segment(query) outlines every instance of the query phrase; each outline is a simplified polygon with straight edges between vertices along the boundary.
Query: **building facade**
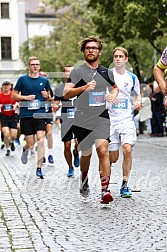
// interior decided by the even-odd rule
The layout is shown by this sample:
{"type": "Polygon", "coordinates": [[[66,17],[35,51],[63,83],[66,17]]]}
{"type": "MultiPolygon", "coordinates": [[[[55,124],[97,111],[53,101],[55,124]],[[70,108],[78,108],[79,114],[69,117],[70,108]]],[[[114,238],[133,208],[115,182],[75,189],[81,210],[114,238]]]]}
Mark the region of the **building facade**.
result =
{"type": "Polygon", "coordinates": [[[14,83],[18,76],[23,72],[26,67],[23,63],[20,58],[19,52],[19,48],[27,39],[31,38],[36,35],[48,35],[52,28],[52,23],[55,19],[55,14],[53,10],[45,7],[41,4],[40,0],[0,0],[0,86],[4,79],[10,79],[14,83]],[[41,13],[41,9],[45,10],[45,12],[41,13]]]}

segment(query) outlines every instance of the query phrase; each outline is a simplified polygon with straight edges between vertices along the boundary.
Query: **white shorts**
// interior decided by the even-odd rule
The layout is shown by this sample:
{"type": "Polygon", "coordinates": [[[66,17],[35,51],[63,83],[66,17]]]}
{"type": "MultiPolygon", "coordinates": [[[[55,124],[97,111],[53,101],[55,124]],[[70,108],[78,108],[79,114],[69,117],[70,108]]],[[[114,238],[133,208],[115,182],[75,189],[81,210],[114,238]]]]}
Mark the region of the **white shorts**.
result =
{"type": "Polygon", "coordinates": [[[136,136],[136,130],[135,126],[134,121],[125,121],[125,122],[115,125],[111,125],[110,128],[110,139],[109,148],[108,146],[109,151],[115,151],[119,150],[120,146],[127,143],[133,146],[135,145],[137,137],[136,136]]]}

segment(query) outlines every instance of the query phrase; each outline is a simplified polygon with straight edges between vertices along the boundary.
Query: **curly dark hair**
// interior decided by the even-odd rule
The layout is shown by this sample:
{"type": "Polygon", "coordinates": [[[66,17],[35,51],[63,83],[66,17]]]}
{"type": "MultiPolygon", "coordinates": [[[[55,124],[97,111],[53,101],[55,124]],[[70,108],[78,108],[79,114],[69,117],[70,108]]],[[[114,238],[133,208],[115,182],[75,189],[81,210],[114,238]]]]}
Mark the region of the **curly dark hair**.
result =
{"type": "Polygon", "coordinates": [[[80,48],[80,50],[82,53],[85,49],[86,44],[89,42],[97,42],[99,47],[100,52],[102,49],[102,45],[103,41],[98,37],[94,35],[92,35],[80,41],[78,44],[80,48]]]}

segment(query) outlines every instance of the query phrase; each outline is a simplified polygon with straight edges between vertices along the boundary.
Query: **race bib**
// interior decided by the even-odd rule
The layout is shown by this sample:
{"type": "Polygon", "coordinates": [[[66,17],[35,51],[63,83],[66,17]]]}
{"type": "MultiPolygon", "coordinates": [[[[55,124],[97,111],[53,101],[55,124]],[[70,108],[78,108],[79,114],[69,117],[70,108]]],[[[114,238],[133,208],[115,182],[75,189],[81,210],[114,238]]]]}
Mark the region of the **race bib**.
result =
{"type": "Polygon", "coordinates": [[[101,106],[105,105],[105,95],[106,95],[105,91],[100,91],[102,92],[89,92],[89,106],[101,106]]]}
{"type": "Polygon", "coordinates": [[[11,104],[4,104],[4,111],[9,111],[13,109],[13,105],[11,104]]]}
{"type": "Polygon", "coordinates": [[[67,108],[67,118],[74,118],[75,112],[75,108],[67,108]]]}
{"type": "Polygon", "coordinates": [[[50,104],[49,102],[45,102],[45,112],[49,112],[50,104]]]}
{"type": "Polygon", "coordinates": [[[120,99],[118,103],[116,104],[112,104],[111,107],[113,109],[128,109],[128,99],[120,99]]]}
{"type": "Polygon", "coordinates": [[[40,101],[38,100],[32,100],[34,101],[29,101],[28,104],[28,110],[35,110],[40,108],[40,101]]]}

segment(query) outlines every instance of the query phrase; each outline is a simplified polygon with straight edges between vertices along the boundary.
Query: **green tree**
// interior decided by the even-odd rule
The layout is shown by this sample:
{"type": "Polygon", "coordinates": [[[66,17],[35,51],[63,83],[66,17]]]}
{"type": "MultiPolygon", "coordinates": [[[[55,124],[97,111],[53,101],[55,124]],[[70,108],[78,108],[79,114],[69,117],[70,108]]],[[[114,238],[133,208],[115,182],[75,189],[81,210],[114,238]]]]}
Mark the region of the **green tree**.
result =
{"type": "Polygon", "coordinates": [[[166,45],[167,27],[166,28],[167,18],[167,14],[166,10],[167,6],[167,0],[162,0],[158,1],[152,0],[138,0],[134,1],[128,0],[91,0],[88,5],[96,9],[98,14],[94,15],[93,20],[96,25],[98,33],[108,41],[112,41],[116,44],[125,46],[129,52],[131,61],[138,76],[142,80],[149,77],[150,68],[152,70],[154,63],[154,48],[158,52],[158,56],[161,54],[163,49],[166,45]]]}
{"type": "MultiPolygon", "coordinates": [[[[21,59],[25,62],[27,62],[27,58],[31,55],[35,54],[41,59],[42,67],[46,71],[54,72],[57,71],[62,71],[64,64],[74,64],[83,58],[77,46],[77,44],[82,38],[91,34],[95,34],[95,26],[91,19],[92,11],[87,8],[88,0],[83,1],[79,0],[69,1],[64,1],[60,0],[54,1],[44,0],[43,2],[47,7],[49,3],[53,9],[55,9],[57,19],[53,25],[53,30],[50,35],[45,37],[37,36],[24,43],[20,49],[21,55],[21,59]]],[[[43,8],[42,12],[46,11],[43,8]]]]}

